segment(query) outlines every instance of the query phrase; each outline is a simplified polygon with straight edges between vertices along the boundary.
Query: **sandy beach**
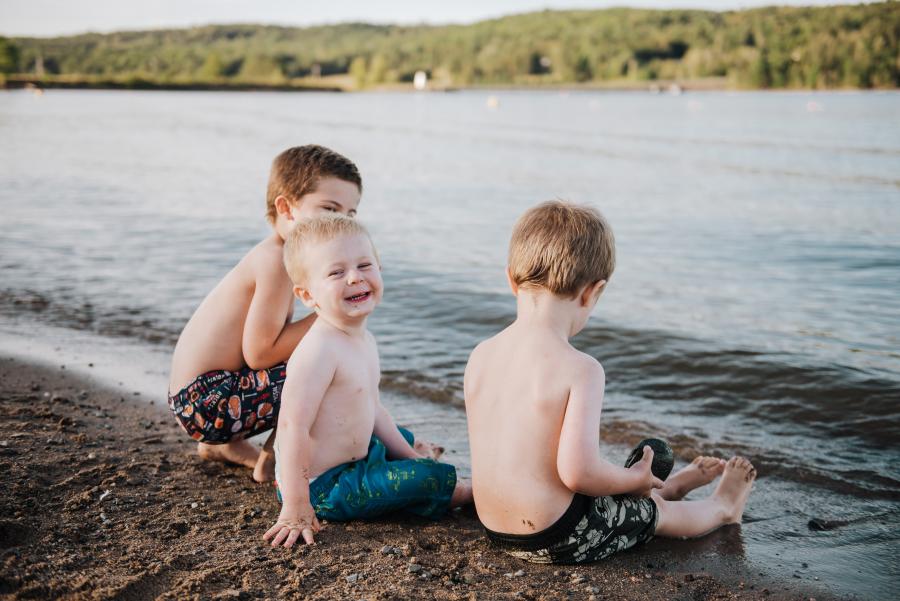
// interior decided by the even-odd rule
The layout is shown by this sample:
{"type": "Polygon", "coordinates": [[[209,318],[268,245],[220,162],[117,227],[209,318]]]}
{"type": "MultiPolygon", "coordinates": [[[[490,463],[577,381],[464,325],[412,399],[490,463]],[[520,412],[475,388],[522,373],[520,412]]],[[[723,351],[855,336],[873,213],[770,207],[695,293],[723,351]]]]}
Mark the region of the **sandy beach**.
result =
{"type": "Polygon", "coordinates": [[[7,356],[0,361],[4,389],[0,405],[0,599],[243,599],[247,598],[376,599],[829,599],[830,595],[749,571],[742,561],[740,528],[731,526],[698,541],[653,541],[644,547],[591,566],[542,566],[520,563],[488,546],[472,509],[457,511],[437,522],[399,515],[372,523],[328,523],[315,546],[289,550],[269,548],[260,537],[279,511],[271,486],[253,484],[246,469],[199,461],[192,443],[168,415],[162,403],[101,386],[61,365],[40,365],[7,356]]]}

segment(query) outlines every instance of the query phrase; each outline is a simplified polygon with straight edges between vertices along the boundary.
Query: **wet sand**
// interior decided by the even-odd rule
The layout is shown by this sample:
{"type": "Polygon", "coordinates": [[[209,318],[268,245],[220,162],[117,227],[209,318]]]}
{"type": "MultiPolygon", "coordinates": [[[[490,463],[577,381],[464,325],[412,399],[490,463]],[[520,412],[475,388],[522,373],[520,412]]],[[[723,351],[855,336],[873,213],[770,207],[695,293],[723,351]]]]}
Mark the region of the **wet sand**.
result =
{"type": "Polygon", "coordinates": [[[499,553],[486,543],[472,509],[457,511],[436,523],[402,515],[370,523],[328,523],[312,548],[272,549],[260,537],[278,514],[272,486],[254,484],[247,469],[199,461],[193,444],[160,405],[95,383],[60,366],[43,366],[8,356],[0,360],[3,385],[0,408],[0,599],[247,599],[251,598],[372,599],[830,599],[834,596],[791,582],[780,582],[754,570],[743,561],[740,527],[727,527],[698,541],[657,541],[591,566],[542,566],[523,563],[499,553]]]}

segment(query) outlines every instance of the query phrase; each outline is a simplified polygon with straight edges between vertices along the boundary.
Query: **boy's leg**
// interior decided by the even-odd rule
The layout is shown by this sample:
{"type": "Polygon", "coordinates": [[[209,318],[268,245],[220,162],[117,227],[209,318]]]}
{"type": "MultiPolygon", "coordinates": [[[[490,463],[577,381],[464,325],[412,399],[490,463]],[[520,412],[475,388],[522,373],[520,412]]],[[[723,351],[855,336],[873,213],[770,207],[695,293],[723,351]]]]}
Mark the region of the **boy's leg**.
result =
{"type": "Polygon", "coordinates": [[[253,478],[256,482],[262,483],[274,480],[275,474],[275,462],[274,445],[276,434],[276,429],[273,429],[266,441],[262,449],[258,454],[258,458],[254,461],[253,478]]]}
{"type": "Polygon", "coordinates": [[[474,502],[471,483],[469,480],[468,480],[458,478],[452,495],[450,501],[450,508],[460,507],[474,502]]]}
{"type": "Polygon", "coordinates": [[[726,464],[725,460],[719,458],[706,456],[698,456],[689,465],[670,476],[665,480],[663,488],[657,490],[658,494],[665,500],[680,500],[691,491],[707,484],[723,473],[726,464]]]}
{"type": "Polygon", "coordinates": [[[756,476],[756,470],[748,460],[740,457],[733,457],[726,464],[722,478],[714,493],[709,498],[698,501],[668,501],[654,491],[653,498],[658,510],[658,519],[655,534],[659,536],[680,538],[700,536],[722,525],[732,523],[740,523],[745,505],[756,476]]]}
{"type": "Polygon", "coordinates": [[[257,464],[260,454],[258,450],[250,443],[246,440],[241,439],[222,444],[210,444],[199,442],[197,451],[200,457],[205,460],[212,461],[218,461],[240,465],[250,468],[254,468],[257,464]]]}

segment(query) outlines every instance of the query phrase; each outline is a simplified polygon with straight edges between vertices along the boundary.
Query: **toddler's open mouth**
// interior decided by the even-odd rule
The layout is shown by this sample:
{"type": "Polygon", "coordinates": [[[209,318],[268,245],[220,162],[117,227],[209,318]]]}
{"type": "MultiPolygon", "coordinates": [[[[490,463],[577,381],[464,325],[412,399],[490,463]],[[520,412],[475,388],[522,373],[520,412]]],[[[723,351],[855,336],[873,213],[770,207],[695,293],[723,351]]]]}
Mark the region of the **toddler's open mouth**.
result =
{"type": "Polygon", "coordinates": [[[360,303],[366,301],[371,295],[371,291],[367,291],[351,296],[345,298],[346,301],[352,303],[360,303]]]}

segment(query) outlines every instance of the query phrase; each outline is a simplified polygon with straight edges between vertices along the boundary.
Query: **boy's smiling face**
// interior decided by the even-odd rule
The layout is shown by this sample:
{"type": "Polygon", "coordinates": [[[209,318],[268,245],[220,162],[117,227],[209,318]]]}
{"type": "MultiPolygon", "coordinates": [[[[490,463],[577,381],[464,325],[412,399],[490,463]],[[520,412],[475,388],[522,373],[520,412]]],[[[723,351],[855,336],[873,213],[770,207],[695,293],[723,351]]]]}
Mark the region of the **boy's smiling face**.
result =
{"type": "Polygon", "coordinates": [[[295,286],[295,293],[308,308],[315,308],[320,317],[340,322],[356,321],[369,315],[381,300],[383,289],[380,267],[371,241],[365,234],[347,234],[329,240],[310,244],[305,250],[303,261],[306,266],[306,286],[295,286]]]}

